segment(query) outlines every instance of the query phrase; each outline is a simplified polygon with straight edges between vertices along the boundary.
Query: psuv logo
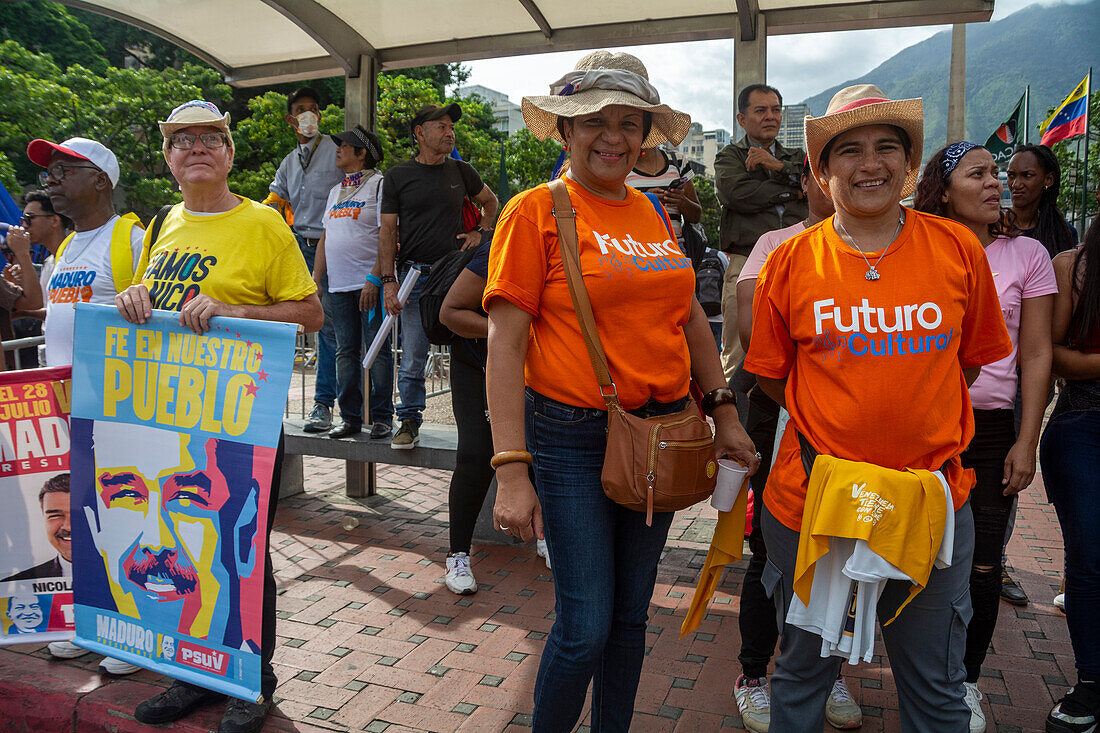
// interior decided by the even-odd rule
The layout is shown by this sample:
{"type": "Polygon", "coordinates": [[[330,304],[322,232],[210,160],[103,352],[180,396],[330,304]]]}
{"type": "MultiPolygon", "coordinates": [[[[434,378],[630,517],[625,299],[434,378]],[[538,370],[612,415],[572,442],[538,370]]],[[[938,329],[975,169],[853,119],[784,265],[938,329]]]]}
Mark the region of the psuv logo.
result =
{"type": "Polygon", "coordinates": [[[219,675],[225,676],[228,666],[228,654],[204,648],[184,641],[179,641],[175,662],[197,669],[219,675]]]}

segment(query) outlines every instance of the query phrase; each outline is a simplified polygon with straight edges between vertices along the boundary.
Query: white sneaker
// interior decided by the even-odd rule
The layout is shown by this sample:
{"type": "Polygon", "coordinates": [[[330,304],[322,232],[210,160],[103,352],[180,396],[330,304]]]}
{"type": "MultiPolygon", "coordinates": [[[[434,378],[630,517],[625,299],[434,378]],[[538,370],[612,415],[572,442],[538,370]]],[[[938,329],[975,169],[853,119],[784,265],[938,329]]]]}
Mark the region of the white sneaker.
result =
{"type": "Polygon", "coordinates": [[[445,584],[454,594],[465,595],[475,593],[478,589],[471,567],[468,553],[460,552],[448,556],[446,560],[446,569],[445,584]]]}
{"type": "Polygon", "coordinates": [[[970,733],[983,733],[986,729],[986,719],[981,707],[982,695],[976,683],[964,682],[965,693],[964,700],[971,713],[969,728],[970,733]]]}
{"type": "Polygon", "coordinates": [[[139,671],[144,668],[120,660],[108,657],[104,657],[99,664],[98,671],[102,674],[117,676],[128,675],[139,671]]]}
{"type": "Polygon", "coordinates": [[[834,727],[840,729],[851,729],[860,727],[862,723],[862,711],[845,684],[843,677],[838,677],[835,681],[826,703],[826,720],[834,727]]]}
{"type": "Polygon", "coordinates": [[[1056,595],[1053,600],[1053,605],[1058,609],[1064,612],[1065,610],[1065,593],[1063,592],[1056,595]]]}
{"type": "Polygon", "coordinates": [[[767,678],[747,679],[742,674],[735,683],[734,694],[741,717],[743,726],[752,733],[768,733],[770,722],[770,690],[767,678]]]}
{"type": "Polygon", "coordinates": [[[89,653],[89,650],[78,646],[69,641],[60,641],[50,643],[47,648],[50,654],[55,658],[68,659],[78,658],[89,653]]]}
{"type": "Polygon", "coordinates": [[[547,569],[552,569],[551,562],[549,558],[546,540],[538,539],[536,541],[536,552],[537,556],[543,558],[547,569]]]}

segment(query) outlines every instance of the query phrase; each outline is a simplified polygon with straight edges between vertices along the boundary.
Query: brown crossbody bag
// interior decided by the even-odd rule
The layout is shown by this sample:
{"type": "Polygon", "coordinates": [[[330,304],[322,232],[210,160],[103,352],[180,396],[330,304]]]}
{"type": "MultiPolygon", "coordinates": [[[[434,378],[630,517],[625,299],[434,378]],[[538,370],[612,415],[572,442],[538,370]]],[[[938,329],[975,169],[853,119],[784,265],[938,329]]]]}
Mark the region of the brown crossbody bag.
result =
{"type": "Polygon", "coordinates": [[[717,470],[713,431],[690,395],[685,410],[671,414],[644,418],[626,412],[620,404],[596,327],[588,294],[582,278],[574,210],[564,181],[556,178],[548,184],[553,198],[561,255],[570,293],[593,368],[608,411],[607,445],[601,479],[606,496],[618,504],[632,510],[645,512],[647,525],[652,525],[652,512],[668,512],[683,509],[708,498],[714,490],[717,470]]]}

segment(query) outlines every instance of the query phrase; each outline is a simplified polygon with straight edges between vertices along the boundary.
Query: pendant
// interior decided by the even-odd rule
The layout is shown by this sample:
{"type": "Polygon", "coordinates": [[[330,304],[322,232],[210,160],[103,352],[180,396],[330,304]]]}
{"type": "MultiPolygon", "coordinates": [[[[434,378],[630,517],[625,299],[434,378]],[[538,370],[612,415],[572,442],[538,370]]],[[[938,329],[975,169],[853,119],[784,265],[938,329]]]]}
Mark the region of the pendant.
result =
{"type": "Polygon", "coordinates": [[[869,281],[874,281],[880,279],[880,275],[876,268],[873,266],[865,273],[865,279],[869,281]]]}

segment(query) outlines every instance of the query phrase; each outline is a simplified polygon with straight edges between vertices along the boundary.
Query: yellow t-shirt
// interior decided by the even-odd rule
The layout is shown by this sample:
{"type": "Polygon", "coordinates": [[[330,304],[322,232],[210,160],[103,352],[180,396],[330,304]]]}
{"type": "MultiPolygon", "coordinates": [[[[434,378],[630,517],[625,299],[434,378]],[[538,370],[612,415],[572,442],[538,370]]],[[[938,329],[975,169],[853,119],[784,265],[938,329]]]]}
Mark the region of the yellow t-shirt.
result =
{"type": "Polygon", "coordinates": [[[189,300],[202,293],[230,305],[269,305],[280,302],[300,301],[317,290],[292,232],[276,210],[239,196],[241,204],[229,211],[206,216],[186,212],[182,204],[175,205],[165,219],[157,241],[151,248],[145,243],[146,252],[136,270],[135,281],[143,283],[149,288],[153,308],[178,311],[189,300]]]}

